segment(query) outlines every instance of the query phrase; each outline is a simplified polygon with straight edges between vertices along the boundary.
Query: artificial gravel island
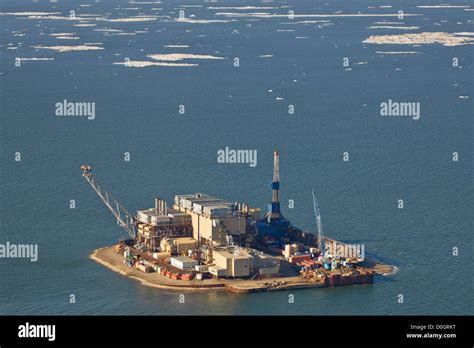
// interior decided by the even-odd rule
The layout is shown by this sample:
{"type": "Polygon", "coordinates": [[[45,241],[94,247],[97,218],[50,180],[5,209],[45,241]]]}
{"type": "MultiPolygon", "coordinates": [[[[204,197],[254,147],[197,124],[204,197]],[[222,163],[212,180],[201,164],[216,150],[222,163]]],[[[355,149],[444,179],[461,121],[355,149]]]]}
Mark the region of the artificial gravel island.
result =
{"type": "Polygon", "coordinates": [[[309,288],[320,288],[374,283],[374,277],[393,273],[397,268],[365,258],[364,245],[347,244],[324,236],[318,202],[313,189],[313,201],[316,224],[316,233],[302,230],[292,225],[282,214],[280,208],[279,151],[274,151],[274,162],[273,179],[271,183],[272,197],[267,213],[262,218],[260,209],[251,207],[244,203],[227,201],[201,193],[176,195],[171,208],[166,201],[156,197],[155,207],[145,210],[140,210],[133,216],[126,209],[97,183],[88,164],[81,167],[84,177],[115,217],[118,224],[127,231],[129,238],[120,240],[117,245],[97,249],[90,256],[93,260],[120,274],[139,281],[144,285],[151,287],[190,291],[225,290],[236,293],[247,293],[309,288]]]}

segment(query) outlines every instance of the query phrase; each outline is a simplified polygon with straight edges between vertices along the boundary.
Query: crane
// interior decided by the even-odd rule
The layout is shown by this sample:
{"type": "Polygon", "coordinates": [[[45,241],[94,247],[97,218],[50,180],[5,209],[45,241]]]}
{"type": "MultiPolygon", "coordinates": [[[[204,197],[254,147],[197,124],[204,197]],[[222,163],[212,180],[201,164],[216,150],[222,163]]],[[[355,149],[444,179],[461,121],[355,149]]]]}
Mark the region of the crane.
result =
{"type": "Polygon", "coordinates": [[[315,216],[318,235],[318,249],[319,249],[321,253],[321,257],[324,258],[326,250],[325,249],[322,224],[321,222],[321,218],[319,206],[314,189],[312,191],[313,200],[314,214],[315,216]]]}
{"type": "Polygon", "coordinates": [[[94,190],[99,197],[112,213],[115,217],[118,225],[124,228],[131,238],[136,241],[137,237],[136,226],[135,218],[115,199],[107,192],[100,187],[91,173],[92,169],[90,165],[83,165],[80,167],[83,173],[82,175],[94,190]]]}

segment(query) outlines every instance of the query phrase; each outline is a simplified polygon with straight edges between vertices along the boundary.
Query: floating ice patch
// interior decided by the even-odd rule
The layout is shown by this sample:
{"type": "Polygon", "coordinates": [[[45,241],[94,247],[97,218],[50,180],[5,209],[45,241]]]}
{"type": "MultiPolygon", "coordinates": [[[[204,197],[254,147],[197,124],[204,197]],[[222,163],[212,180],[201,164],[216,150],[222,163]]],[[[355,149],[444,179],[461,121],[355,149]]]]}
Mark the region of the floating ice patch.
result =
{"type": "Polygon", "coordinates": [[[440,43],[445,46],[456,46],[473,44],[474,38],[466,35],[464,36],[443,32],[422,32],[424,33],[419,33],[395,35],[373,35],[363,41],[363,43],[380,44],[403,44],[407,45],[440,43]]]}
{"type": "Polygon", "coordinates": [[[400,25],[404,24],[404,22],[400,22],[384,21],[378,21],[380,22],[375,22],[372,24],[377,25],[400,25]]]}
{"type": "MultiPolygon", "coordinates": [[[[293,23],[300,24],[309,24],[326,23],[331,23],[331,21],[327,20],[306,20],[302,21],[298,21],[293,23]]],[[[291,23],[286,23],[289,24],[291,23]]]]}
{"type": "Polygon", "coordinates": [[[91,23],[80,23],[78,24],[74,24],[75,27],[93,27],[98,25],[91,23]]]}
{"type": "Polygon", "coordinates": [[[439,5],[420,5],[415,7],[420,8],[431,9],[438,8],[468,8],[471,6],[460,5],[456,5],[443,4],[439,5]]]}
{"type": "Polygon", "coordinates": [[[191,46],[187,45],[166,45],[163,47],[172,48],[188,48],[191,46]]]}
{"type": "Polygon", "coordinates": [[[43,16],[60,14],[60,12],[7,12],[5,13],[0,13],[0,15],[19,16],[43,16]]]}
{"type": "Polygon", "coordinates": [[[59,36],[71,36],[75,35],[75,33],[65,32],[61,33],[50,33],[49,35],[54,37],[59,36]]]}
{"type": "Polygon", "coordinates": [[[456,32],[458,33],[454,33],[454,35],[467,36],[474,36],[474,32],[456,32]]]}
{"type": "MultiPolygon", "coordinates": [[[[340,13],[336,13],[332,14],[293,14],[292,17],[295,18],[322,18],[345,17],[397,17],[400,15],[398,13],[388,14],[374,13],[370,14],[358,13],[350,13],[346,14],[340,13]]],[[[219,12],[215,13],[216,16],[233,17],[240,17],[273,18],[287,18],[290,16],[287,14],[277,14],[265,12],[244,13],[230,12],[219,12]]],[[[407,13],[402,15],[405,17],[416,16],[422,16],[422,14],[413,14],[407,13]]]]}
{"type": "Polygon", "coordinates": [[[64,52],[79,51],[98,50],[102,50],[105,48],[98,46],[89,45],[83,44],[85,45],[69,46],[44,46],[40,45],[32,46],[33,48],[38,49],[45,49],[54,50],[58,52],[64,52]]]}
{"type": "Polygon", "coordinates": [[[73,36],[76,34],[74,33],[53,33],[49,34],[49,35],[56,38],[56,39],[69,40],[74,40],[81,39],[77,36],[73,36]]]}
{"type": "Polygon", "coordinates": [[[191,67],[198,66],[198,64],[184,63],[172,63],[164,62],[144,61],[128,61],[124,62],[116,62],[113,64],[119,65],[123,65],[128,67],[141,68],[153,66],[168,67],[191,67]]]}
{"type": "Polygon", "coordinates": [[[82,14],[84,15],[71,16],[67,16],[47,15],[48,16],[42,15],[33,15],[27,16],[28,19],[45,20],[56,20],[75,21],[94,20],[98,20],[101,18],[98,18],[94,15],[82,14]]]}
{"type": "Polygon", "coordinates": [[[153,17],[150,16],[146,17],[136,17],[116,18],[112,19],[108,18],[103,18],[99,20],[110,22],[143,22],[156,21],[157,19],[157,17],[153,17]]]}
{"type": "Polygon", "coordinates": [[[407,54],[418,54],[422,52],[414,51],[376,51],[375,53],[377,54],[390,55],[407,54]]]}
{"type": "Polygon", "coordinates": [[[225,59],[222,57],[215,56],[209,55],[187,54],[185,53],[173,53],[169,54],[154,54],[146,55],[149,57],[155,60],[166,61],[180,61],[186,59],[207,59],[216,60],[225,59]]]}
{"type": "Polygon", "coordinates": [[[390,29],[409,30],[416,30],[420,28],[421,27],[415,26],[395,26],[383,25],[379,25],[377,26],[370,26],[366,29],[390,29]]]}
{"type": "Polygon", "coordinates": [[[220,10],[230,9],[231,10],[261,10],[278,9],[278,7],[264,7],[250,6],[232,7],[228,6],[230,7],[207,7],[207,9],[220,10]]]}
{"type": "Polygon", "coordinates": [[[63,40],[76,40],[80,39],[80,37],[64,36],[60,36],[56,37],[56,39],[63,40]]]}
{"type": "Polygon", "coordinates": [[[188,23],[201,24],[220,23],[226,23],[234,21],[235,20],[213,20],[203,19],[183,18],[175,18],[174,20],[177,22],[188,23]]]}
{"type": "Polygon", "coordinates": [[[18,58],[19,60],[24,61],[51,61],[55,59],[53,58],[40,58],[36,57],[28,58],[20,58],[22,57],[18,58]]]}

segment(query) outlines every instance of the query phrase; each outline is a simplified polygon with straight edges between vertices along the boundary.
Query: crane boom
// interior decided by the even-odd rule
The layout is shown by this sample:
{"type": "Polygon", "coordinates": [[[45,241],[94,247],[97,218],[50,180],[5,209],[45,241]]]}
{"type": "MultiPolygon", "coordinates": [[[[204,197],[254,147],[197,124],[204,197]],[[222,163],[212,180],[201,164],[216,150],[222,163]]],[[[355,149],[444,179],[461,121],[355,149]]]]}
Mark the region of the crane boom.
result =
{"type": "Polygon", "coordinates": [[[318,247],[321,253],[321,256],[324,257],[325,253],[325,249],[322,224],[321,221],[321,217],[319,207],[319,205],[316,196],[314,188],[312,191],[313,200],[314,216],[315,214],[316,223],[318,234],[318,247]]]}
{"type": "Polygon", "coordinates": [[[118,225],[124,228],[131,238],[135,240],[137,235],[135,223],[134,218],[122,205],[107,192],[101,189],[99,185],[95,180],[91,172],[92,168],[88,165],[82,165],[81,169],[83,173],[83,176],[104,203],[115,217],[118,225]]]}

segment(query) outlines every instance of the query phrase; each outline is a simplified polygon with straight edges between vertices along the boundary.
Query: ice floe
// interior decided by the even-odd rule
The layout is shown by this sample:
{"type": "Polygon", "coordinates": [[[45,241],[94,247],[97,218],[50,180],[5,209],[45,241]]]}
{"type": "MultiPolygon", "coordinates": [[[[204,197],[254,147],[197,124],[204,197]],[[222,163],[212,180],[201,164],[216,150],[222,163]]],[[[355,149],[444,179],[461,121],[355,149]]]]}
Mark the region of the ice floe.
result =
{"type": "Polygon", "coordinates": [[[52,61],[55,59],[53,58],[42,58],[38,57],[26,58],[19,57],[18,59],[22,61],[52,61]]]}
{"type": "MultiPolygon", "coordinates": [[[[336,13],[332,14],[295,14],[291,16],[294,18],[322,18],[345,17],[397,17],[400,15],[397,13],[389,13],[385,14],[379,13],[371,13],[373,14],[365,13],[349,13],[345,14],[341,13],[336,13]]],[[[241,17],[270,18],[289,18],[289,14],[279,14],[264,12],[243,13],[233,12],[218,12],[214,14],[217,16],[232,17],[241,17]]],[[[406,17],[415,16],[422,16],[422,14],[415,14],[406,13],[402,16],[406,17]]]]}
{"type": "Polygon", "coordinates": [[[420,5],[415,7],[420,8],[429,9],[440,8],[468,8],[471,6],[461,5],[456,5],[443,4],[439,5],[420,5]]]}
{"type": "Polygon", "coordinates": [[[180,61],[186,59],[207,59],[216,60],[225,59],[222,57],[215,56],[209,55],[189,54],[183,53],[173,53],[169,54],[154,54],[146,55],[149,57],[155,60],[164,61],[180,61]]]}
{"type": "Polygon", "coordinates": [[[99,20],[110,22],[143,22],[156,21],[157,19],[157,17],[148,16],[145,16],[141,17],[134,17],[114,18],[103,18],[99,20]]]}
{"type": "Polygon", "coordinates": [[[373,35],[363,41],[364,43],[379,44],[402,44],[409,45],[438,43],[447,46],[452,46],[469,45],[474,43],[474,38],[467,35],[457,35],[460,33],[454,33],[454,34],[443,32],[424,32],[422,33],[415,33],[395,35],[373,35]]]}
{"type": "Polygon", "coordinates": [[[83,44],[85,45],[69,46],[44,46],[40,45],[32,46],[33,48],[38,49],[45,49],[54,50],[58,52],[66,52],[77,51],[98,50],[102,50],[105,48],[98,46],[91,45],[83,44]]]}
{"type": "Polygon", "coordinates": [[[43,16],[60,14],[60,12],[7,12],[5,13],[0,13],[0,15],[21,16],[43,16]]]}
{"type": "Polygon", "coordinates": [[[390,29],[409,30],[416,30],[420,28],[421,27],[415,26],[398,26],[382,25],[378,25],[376,26],[370,26],[366,29],[390,29]]]}
{"type": "Polygon", "coordinates": [[[278,9],[278,7],[267,7],[249,6],[231,7],[232,6],[226,7],[214,7],[210,6],[212,7],[207,7],[207,9],[220,10],[226,10],[224,9],[233,10],[263,10],[278,9]]]}
{"type": "Polygon", "coordinates": [[[116,62],[113,64],[119,65],[123,65],[129,67],[140,68],[152,66],[176,67],[189,67],[198,66],[198,64],[190,63],[172,63],[164,62],[144,61],[128,61],[124,62],[116,62]]]}
{"type": "Polygon", "coordinates": [[[234,21],[232,20],[217,20],[203,19],[183,18],[175,18],[176,23],[177,22],[186,23],[205,24],[214,23],[226,23],[234,21]]]}
{"type": "Polygon", "coordinates": [[[375,51],[376,54],[389,55],[407,54],[419,54],[422,52],[414,51],[375,51]]]}

